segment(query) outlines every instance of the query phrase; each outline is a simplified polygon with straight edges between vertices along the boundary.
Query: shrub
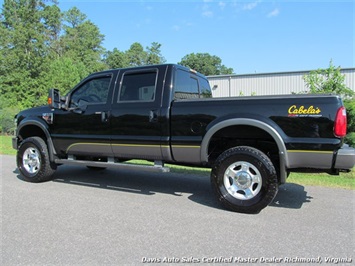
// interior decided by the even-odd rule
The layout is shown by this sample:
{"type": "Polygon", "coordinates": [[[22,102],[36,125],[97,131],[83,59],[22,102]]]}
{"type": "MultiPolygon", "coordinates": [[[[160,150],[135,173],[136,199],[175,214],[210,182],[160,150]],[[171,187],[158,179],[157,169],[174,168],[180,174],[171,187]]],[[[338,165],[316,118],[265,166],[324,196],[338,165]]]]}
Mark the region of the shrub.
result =
{"type": "Polygon", "coordinates": [[[14,120],[14,116],[19,112],[19,108],[15,107],[6,107],[2,109],[0,109],[0,123],[1,121],[0,129],[0,133],[3,134],[10,135],[14,134],[15,127],[14,120]]]}
{"type": "Polygon", "coordinates": [[[347,122],[348,126],[347,131],[348,133],[346,137],[345,138],[345,142],[350,145],[350,146],[355,147],[355,99],[349,99],[344,101],[344,106],[346,107],[347,115],[347,122]]]}
{"type": "Polygon", "coordinates": [[[347,137],[346,135],[344,142],[353,147],[355,147],[355,132],[350,132],[352,133],[347,134],[347,137]]]}
{"type": "Polygon", "coordinates": [[[348,128],[348,132],[355,132],[355,98],[349,100],[349,99],[344,101],[344,105],[347,111],[347,116],[348,122],[347,120],[348,128]]]}

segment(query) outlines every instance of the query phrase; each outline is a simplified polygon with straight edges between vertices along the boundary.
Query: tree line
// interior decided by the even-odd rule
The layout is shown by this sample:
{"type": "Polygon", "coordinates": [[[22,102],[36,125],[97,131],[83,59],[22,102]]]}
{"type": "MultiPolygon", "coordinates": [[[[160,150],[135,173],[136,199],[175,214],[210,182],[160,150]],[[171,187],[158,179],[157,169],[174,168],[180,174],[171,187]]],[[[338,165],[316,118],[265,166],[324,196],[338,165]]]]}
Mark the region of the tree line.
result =
{"type": "MultiPolygon", "coordinates": [[[[104,36],[96,25],[83,13],[76,6],[66,11],[60,10],[57,0],[4,0],[0,16],[0,133],[9,133],[14,129],[13,118],[18,111],[27,108],[41,105],[46,103],[49,88],[58,88],[63,95],[90,73],[107,69],[166,63],[165,59],[161,52],[161,43],[155,42],[145,48],[138,42],[133,43],[126,52],[115,48],[111,51],[107,50],[103,47],[104,36]]],[[[312,93],[331,92],[350,96],[351,91],[343,86],[344,81],[339,68],[335,68],[331,63],[329,69],[311,73],[305,80],[312,93]]],[[[234,70],[223,65],[221,59],[217,56],[206,53],[192,53],[183,57],[178,63],[196,70],[206,75],[232,74],[234,70]]],[[[345,102],[350,111],[352,130],[355,113],[354,99],[345,102]]]]}
{"type": "MultiPolygon", "coordinates": [[[[161,44],[154,42],[149,46],[145,48],[138,42],[132,44],[128,50],[124,51],[115,48],[111,51],[106,50],[102,44],[105,36],[101,33],[99,28],[84,14],[76,6],[66,11],[61,11],[56,0],[4,0],[0,17],[0,86],[1,90],[0,109],[0,116],[2,127],[1,131],[6,131],[8,127],[7,123],[12,123],[13,115],[22,109],[45,104],[49,88],[58,88],[61,92],[65,93],[90,73],[107,69],[139,66],[144,65],[158,64],[167,62],[161,52],[161,44]]],[[[179,63],[192,68],[206,75],[228,74],[233,73],[233,69],[223,66],[220,58],[206,53],[195,53],[184,56],[179,63]]]]}

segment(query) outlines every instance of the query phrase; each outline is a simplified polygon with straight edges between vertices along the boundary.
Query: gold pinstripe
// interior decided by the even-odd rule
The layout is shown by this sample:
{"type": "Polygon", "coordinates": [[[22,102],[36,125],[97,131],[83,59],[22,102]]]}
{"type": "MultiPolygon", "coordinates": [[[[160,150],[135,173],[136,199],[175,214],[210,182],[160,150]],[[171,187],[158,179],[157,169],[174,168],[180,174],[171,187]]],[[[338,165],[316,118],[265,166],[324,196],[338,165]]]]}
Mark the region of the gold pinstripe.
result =
{"type": "MultiPolygon", "coordinates": [[[[115,144],[97,143],[90,143],[85,142],[81,143],[76,143],[72,144],[67,148],[66,152],[68,153],[68,151],[72,148],[76,146],[83,145],[88,145],[105,146],[109,146],[126,147],[133,147],[152,148],[170,148],[170,146],[168,145],[163,145],[145,144],[115,144]]],[[[200,146],[196,146],[180,145],[172,145],[172,148],[200,148],[200,146]]]]}
{"type": "Polygon", "coordinates": [[[331,151],[320,151],[304,150],[287,150],[288,153],[316,153],[329,154],[333,154],[333,152],[331,151]]]}

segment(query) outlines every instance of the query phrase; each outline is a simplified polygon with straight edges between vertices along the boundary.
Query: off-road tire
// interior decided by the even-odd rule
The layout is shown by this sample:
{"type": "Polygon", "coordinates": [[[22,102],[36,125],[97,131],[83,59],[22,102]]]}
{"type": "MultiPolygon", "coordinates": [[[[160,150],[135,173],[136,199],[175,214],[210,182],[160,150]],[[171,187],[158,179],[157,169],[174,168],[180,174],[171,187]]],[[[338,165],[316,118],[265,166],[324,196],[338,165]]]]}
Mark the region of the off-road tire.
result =
{"type": "Polygon", "coordinates": [[[211,181],[212,187],[217,196],[218,201],[226,208],[232,211],[244,213],[258,213],[272,202],[278,191],[278,181],[276,171],[269,157],[259,150],[255,148],[247,146],[238,146],[230,149],[221,154],[214,163],[211,173],[211,181]]]}
{"type": "Polygon", "coordinates": [[[56,165],[54,163],[50,162],[47,145],[43,139],[39,137],[31,137],[24,140],[21,144],[18,150],[17,155],[17,165],[20,172],[23,177],[26,181],[35,183],[48,181],[52,179],[52,175],[53,175],[56,169],[56,165]]]}

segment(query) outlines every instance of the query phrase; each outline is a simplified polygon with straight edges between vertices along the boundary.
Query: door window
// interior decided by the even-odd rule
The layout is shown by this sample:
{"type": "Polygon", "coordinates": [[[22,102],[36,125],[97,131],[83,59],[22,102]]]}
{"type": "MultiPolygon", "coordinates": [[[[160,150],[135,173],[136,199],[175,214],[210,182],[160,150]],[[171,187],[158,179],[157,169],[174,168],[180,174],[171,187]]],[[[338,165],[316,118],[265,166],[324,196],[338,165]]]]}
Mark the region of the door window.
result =
{"type": "Polygon", "coordinates": [[[93,104],[104,104],[107,102],[110,85],[111,77],[105,77],[95,78],[88,81],[83,84],[72,93],[71,98],[70,107],[79,107],[84,105],[93,104]]]}
{"type": "Polygon", "coordinates": [[[122,79],[120,92],[119,99],[120,102],[129,101],[154,101],[155,99],[156,84],[157,76],[157,71],[141,72],[125,73],[122,79]]]}

